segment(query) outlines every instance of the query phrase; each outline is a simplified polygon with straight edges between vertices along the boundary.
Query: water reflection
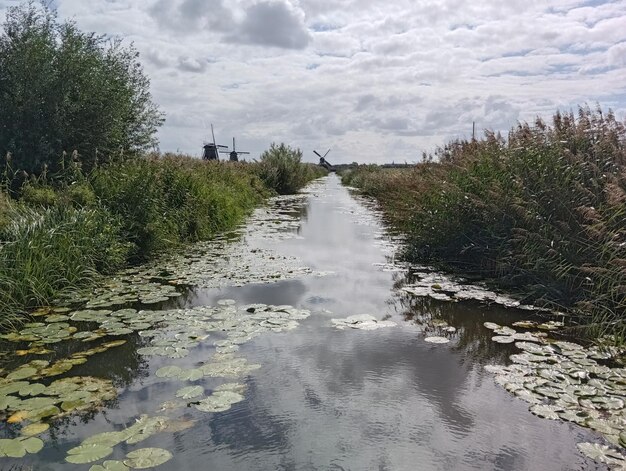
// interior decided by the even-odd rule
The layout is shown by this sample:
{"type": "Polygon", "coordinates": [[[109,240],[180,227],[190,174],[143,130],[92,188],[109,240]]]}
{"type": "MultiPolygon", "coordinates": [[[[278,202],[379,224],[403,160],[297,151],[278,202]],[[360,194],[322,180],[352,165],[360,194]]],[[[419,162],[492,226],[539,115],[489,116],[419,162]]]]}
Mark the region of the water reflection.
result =
{"type": "MultiPolygon", "coordinates": [[[[323,192],[309,197],[298,207],[289,202],[281,215],[300,218],[286,233],[301,236],[272,238],[250,233],[243,235],[254,248],[274,250],[281,255],[299,258],[305,266],[334,273],[323,277],[308,276],[271,283],[209,289],[188,289],[184,295],[157,307],[189,307],[215,304],[218,299],[231,298],[240,303],[288,304],[315,312],[294,331],[265,334],[241,346],[240,355],[263,366],[245,378],[245,400],[224,412],[208,414],[186,406],[176,412],[180,417],[197,421],[192,429],[155,435],[139,445],[170,449],[175,458],[158,469],[281,470],[409,470],[490,469],[505,470],[594,469],[594,465],[577,453],[575,443],[589,439],[590,432],[564,423],[542,420],[530,414],[525,403],[505,393],[481,367],[487,363],[506,363],[513,347],[491,342],[492,333],[481,325],[487,320],[505,325],[528,315],[514,310],[471,303],[448,303],[409,295],[400,289],[409,279],[405,273],[384,271],[389,245],[371,208],[350,197],[334,175],[325,180],[323,192]],[[376,331],[338,330],[331,327],[330,318],[365,313],[394,320],[400,326],[376,331]],[[431,327],[433,319],[441,319],[457,329],[446,346],[424,343],[425,332],[439,333],[431,327]]],[[[88,363],[75,367],[70,374],[93,375],[111,379],[119,390],[118,398],[102,411],[62,419],[50,431],[49,445],[38,455],[15,461],[0,461],[2,469],[24,464],[45,470],[66,470],[65,451],[93,433],[123,429],[142,413],[155,414],[162,402],[173,399],[177,389],[192,383],[159,379],[154,374],[159,367],[174,364],[191,369],[210,359],[215,351],[213,342],[224,337],[217,331],[210,338],[182,359],[143,357],[135,351],[146,342],[136,334],[125,336],[126,344],[90,358],[88,363]]],[[[196,382],[209,392],[226,381],[222,378],[204,378],[196,382]]],[[[60,344],[54,347],[61,358],[85,346],[60,344]]],[[[120,445],[109,459],[120,459],[135,446],[120,445]]]]}

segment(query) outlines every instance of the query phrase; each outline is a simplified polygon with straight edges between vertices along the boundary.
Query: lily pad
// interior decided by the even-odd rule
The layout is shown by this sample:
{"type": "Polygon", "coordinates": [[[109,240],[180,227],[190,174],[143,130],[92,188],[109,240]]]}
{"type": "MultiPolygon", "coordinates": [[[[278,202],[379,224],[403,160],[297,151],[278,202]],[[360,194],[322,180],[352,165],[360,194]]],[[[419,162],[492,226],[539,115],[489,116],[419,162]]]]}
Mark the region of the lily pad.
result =
{"type": "Polygon", "coordinates": [[[81,445],[69,450],[66,459],[67,462],[75,464],[85,464],[97,461],[111,454],[114,450],[110,447],[105,445],[95,444],[89,444],[87,445],[81,445]]]}
{"type": "Polygon", "coordinates": [[[32,436],[41,434],[49,429],[49,424],[41,422],[37,423],[30,424],[26,426],[21,429],[21,434],[24,436],[32,436]]]}
{"type": "Polygon", "coordinates": [[[560,418],[558,412],[562,411],[558,407],[547,405],[538,404],[531,406],[529,410],[534,414],[540,417],[553,420],[557,420],[560,418]]]}
{"type": "Polygon", "coordinates": [[[89,469],[89,471],[126,471],[129,469],[122,461],[106,460],[100,465],[92,465],[89,469]]]}
{"type": "Polygon", "coordinates": [[[24,446],[20,440],[14,439],[0,439],[0,456],[5,456],[15,458],[23,458],[26,454],[26,450],[24,446]]]}
{"type": "Polygon", "coordinates": [[[590,443],[586,442],[577,444],[579,451],[588,457],[596,461],[604,463],[613,463],[615,460],[620,461],[624,461],[625,457],[620,453],[613,449],[605,445],[601,445],[596,443],[590,443]]]}
{"type": "Polygon", "coordinates": [[[179,367],[174,365],[172,366],[167,366],[160,368],[156,371],[156,376],[160,378],[169,378],[178,377],[178,376],[183,370],[179,367]]]}
{"type": "Polygon", "coordinates": [[[38,453],[44,447],[44,443],[41,439],[34,437],[30,437],[22,440],[22,444],[25,449],[28,453],[33,454],[38,453]]]}
{"type": "Polygon", "coordinates": [[[179,389],[176,393],[176,397],[184,399],[189,399],[197,397],[204,393],[204,388],[201,386],[190,386],[179,389]]]}
{"type": "Polygon", "coordinates": [[[172,458],[172,454],[166,450],[158,448],[145,448],[133,451],[127,454],[127,458],[123,463],[127,466],[134,469],[144,469],[158,466],[168,461],[172,458]]]}

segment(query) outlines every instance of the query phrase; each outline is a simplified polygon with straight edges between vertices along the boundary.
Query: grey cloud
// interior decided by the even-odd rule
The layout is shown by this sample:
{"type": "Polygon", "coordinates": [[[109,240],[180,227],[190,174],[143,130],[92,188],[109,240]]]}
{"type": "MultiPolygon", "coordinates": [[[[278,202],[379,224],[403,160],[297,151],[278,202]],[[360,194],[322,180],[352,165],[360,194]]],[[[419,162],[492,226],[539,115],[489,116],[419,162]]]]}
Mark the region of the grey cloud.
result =
{"type": "Polygon", "coordinates": [[[164,0],[157,0],[148,11],[152,18],[157,22],[160,27],[176,31],[182,33],[196,33],[205,30],[221,32],[226,32],[232,29],[235,24],[232,10],[225,6],[223,0],[184,0],[180,1],[164,0]]]}
{"type": "Polygon", "coordinates": [[[178,68],[183,71],[190,72],[200,73],[205,71],[209,62],[205,60],[200,60],[189,57],[179,57],[178,68]]]}
{"type": "Polygon", "coordinates": [[[299,15],[288,2],[262,1],[247,8],[245,19],[238,27],[236,33],[227,37],[227,41],[246,44],[270,46],[288,49],[305,49],[312,39],[303,20],[303,15],[299,15]]]}

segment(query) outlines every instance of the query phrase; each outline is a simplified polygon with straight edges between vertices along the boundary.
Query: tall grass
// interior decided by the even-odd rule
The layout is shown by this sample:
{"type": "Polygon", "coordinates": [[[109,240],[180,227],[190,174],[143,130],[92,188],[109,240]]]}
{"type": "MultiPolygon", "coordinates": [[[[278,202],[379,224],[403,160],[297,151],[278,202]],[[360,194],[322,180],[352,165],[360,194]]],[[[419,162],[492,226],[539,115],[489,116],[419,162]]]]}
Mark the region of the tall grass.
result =
{"type": "Polygon", "coordinates": [[[76,209],[69,207],[58,207],[41,210],[15,204],[7,211],[11,221],[1,229],[2,246],[0,250],[0,306],[0,327],[4,328],[20,319],[25,309],[43,305],[67,289],[82,286],[94,280],[98,273],[109,273],[124,265],[130,246],[121,239],[121,225],[118,219],[103,209],[76,209]]]}
{"type": "Polygon", "coordinates": [[[251,210],[273,194],[294,192],[320,174],[306,164],[267,159],[258,164],[201,161],[196,159],[170,155],[155,155],[110,163],[96,168],[88,174],[82,174],[79,155],[75,153],[71,156],[63,155],[59,173],[50,176],[45,170],[38,176],[27,178],[17,193],[21,199],[13,202],[6,191],[15,187],[13,180],[4,182],[5,191],[0,192],[0,329],[22,320],[27,309],[47,304],[64,291],[93,283],[101,274],[110,273],[125,265],[140,262],[183,243],[207,239],[240,223],[251,210]],[[276,180],[262,178],[268,175],[280,175],[276,180]]]}
{"type": "Polygon", "coordinates": [[[427,161],[409,170],[383,170],[364,167],[344,175],[344,182],[360,188],[379,199],[392,221],[410,236],[407,258],[443,265],[451,269],[477,273],[496,280],[499,284],[524,293],[528,301],[571,309],[585,326],[586,333],[596,336],[612,333],[617,341],[626,338],[626,127],[611,114],[585,107],[579,110],[578,115],[556,113],[550,126],[539,119],[533,125],[521,124],[511,131],[507,139],[491,134],[479,141],[452,143],[437,152],[438,161],[427,161]]]}

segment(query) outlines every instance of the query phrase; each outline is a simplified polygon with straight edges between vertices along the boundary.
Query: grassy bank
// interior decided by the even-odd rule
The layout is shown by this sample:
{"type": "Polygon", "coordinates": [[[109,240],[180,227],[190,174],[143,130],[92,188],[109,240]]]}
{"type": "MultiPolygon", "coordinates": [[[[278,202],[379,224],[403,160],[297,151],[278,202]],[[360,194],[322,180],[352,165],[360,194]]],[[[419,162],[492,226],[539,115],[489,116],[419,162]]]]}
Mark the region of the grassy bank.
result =
{"type": "MultiPolygon", "coordinates": [[[[207,162],[179,156],[151,156],[107,164],[83,174],[78,156],[64,156],[60,171],[52,176],[43,172],[37,177],[29,177],[12,199],[5,190],[0,197],[0,327],[21,322],[29,309],[47,304],[61,293],[94,283],[101,275],[112,273],[125,266],[143,261],[187,242],[209,239],[216,234],[234,227],[267,197],[285,191],[287,180],[289,191],[294,192],[311,180],[324,174],[316,166],[301,163],[299,157],[292,152],[273,160],[254,163],[207,162]],[[266,176],[274,164],[288,169],[272,180],[266,176]]],[[[10,161],[6,164],[5,189],[15,187],[10,161]]]]}
{"type": "Polygon", "coordinates": [[[436,264],[455,271],[480,274],[506,288],[523,294],[529,302],[569,309],[581,325],[581,332],[595,336],[613,334],[616,342],[623,342],[626,335],[626,129],[613,115],[582,108],[577,116],[556,114],[550,125],[539,120],[532,125],[523,124],[512,130],[506,140],[492,134],[479,141],[453,143],[438,151],[435,158],[409,169],[383,169],[362,166],[344,173],[343,181],[378,199],[392,223],[408,234],[410,242],[406,255],[409,260],[436,264]]]}

